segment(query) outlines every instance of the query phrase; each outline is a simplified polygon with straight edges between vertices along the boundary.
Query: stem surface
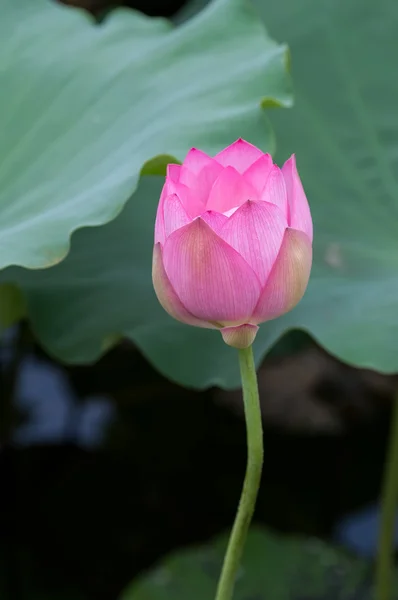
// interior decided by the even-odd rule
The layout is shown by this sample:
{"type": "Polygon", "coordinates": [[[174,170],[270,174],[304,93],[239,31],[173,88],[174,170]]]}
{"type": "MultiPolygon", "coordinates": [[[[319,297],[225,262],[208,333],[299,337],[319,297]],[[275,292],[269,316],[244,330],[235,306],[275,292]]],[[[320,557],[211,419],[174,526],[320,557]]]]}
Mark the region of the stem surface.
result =
{"type": "Polygon", "coordinates": [[[252,346],[239,350],[239,357],[247,435],[247,466],[244,484],[236,517],[230,537],[216,594],[216,600],[231,600],[243,550],[249,527],[254,511],[261,478],[263,459],[263,433],[256,372],[253,356],[252,346]]]}
{"type": "Polygon", "coordinates": [[[381,519],[379,537],[378,553],[376,567],[376,592],[375,596],[376,600],[391,600],[392,596],[393,573],[394,569],[394,538],[395,520],[398,501],[398,396],[395,397],[393,408],[393,412],[388,447],[386,458],[381,503],[381,519]]]}

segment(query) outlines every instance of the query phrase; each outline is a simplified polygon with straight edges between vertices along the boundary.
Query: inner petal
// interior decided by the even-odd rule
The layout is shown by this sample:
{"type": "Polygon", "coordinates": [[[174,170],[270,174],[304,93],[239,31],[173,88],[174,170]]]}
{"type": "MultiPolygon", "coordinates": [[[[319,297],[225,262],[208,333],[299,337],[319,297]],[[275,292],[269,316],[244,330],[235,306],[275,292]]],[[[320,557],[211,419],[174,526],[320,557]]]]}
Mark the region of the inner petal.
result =
{"type": "Polygon", "coordinates": [[[196,195],[194,190],[180,182],[177,183],[169,179],[167,189],[169,195],[176,194],[181,201],[184,208],[187,213],[192,219],[201,214],[205,209],[205,207],[198,196],[196,195]]]}
{"type": "Polygon", "coordinates": [[[244,172],[244,177],[260,194],[264,188],[273,166],[272,156],[268,153],[263,155],[255,162],[244,172]]]}
{"type": "Polygon", "coordinates": [[[198,201],[205,205],[207,201],[212,186],[223,169],[224,168],[215,161],[213,159],[212,162],[208,164],[196,173],[192,172],[187,166],[183,165],[181,168],[180,182],[186,185],[191,191],[198,201]]]}
{"type": "Polygon", "coordinates": [[[263,152],[255,146],[242,139],[239,139],[216,155],[215,158],[218,162],[224,166],[234,166],[241,174],[247,169],[258,159],[263,155],[263,152]]]}
{"type": "Polygon", "coordinates": [[[217,234],[228,220],[227,216],[221,213],[213,211],[206,211],[200,216],[217,234]]]}
{"type": "Polygon", "coordinates": [[[183,162],[183,166],[187,167],[192,173],[197,174],[206,166],[215,162],[214,159],[202,151],[195,148],[191,148],[187,154],[183,162]]]}
{"type": "Polygon", "coordinates": [[[236,207],[240,206],[248,200],[258,201],[258,195],[256,191],[234,167],[229,166],[223,169],[215,181],[211,189],[206,206],[206,210],[213,210],[221,213],[225,213],[236,207]]]}
{"type": "Polygon", "coordinates": [[[274,204],[280,208],[285,216],[287,217],[287,194],[285,182],[281,169],[277,166],[273,165],[269,174],[269,176],[261,193],[260,198],[265,201],[274,204]]]}

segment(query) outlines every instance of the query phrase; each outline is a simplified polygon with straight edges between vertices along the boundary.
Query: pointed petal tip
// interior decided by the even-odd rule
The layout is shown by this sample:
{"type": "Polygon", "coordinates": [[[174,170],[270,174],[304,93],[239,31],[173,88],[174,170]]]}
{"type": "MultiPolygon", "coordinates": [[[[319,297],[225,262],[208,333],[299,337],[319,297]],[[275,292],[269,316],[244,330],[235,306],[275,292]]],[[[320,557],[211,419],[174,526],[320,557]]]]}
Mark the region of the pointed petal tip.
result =
{"type": "Polygon", "coordinates": [[[231,144],[229,145],[232,146],[238,144],[243,144],[248,146],[258,148],[251,143],[244,139],[245,138],[239,137],[231,144]]]}
{"type": "Polygon", "coordinates": [[[196,147],[192,147],[187,153],[183,162],[182,166],[190,169],[194,175],[198,175],[203,168],[207,165],[212,163],[214,159],[204,152],[196,147]]]}
{"type": "Polygon", "coordinates": [[[200,218],[208,224],[215,232],[215,233],[219,234],[222,228],[228,220],[227,216],[219,212],[210,210],[203,213],[200,218]]]}
{"type": "Polygon", "coordinates": [[[255,146],[241,137],[239,137],[236,141],[231,144],[230,146],[239,145],[250,146],[248,147],[256,148],[256,146],[255,146]]]}
{"type": "Polygon", "coordinates": [[[225,327],[220,330],[224,342],[228,345],[237,349],[243,349],[251,346],[257,334],[259,327],[250,323],[246,323],[241,325],[225,327]]]}
{"type": "Polygon", "coordinates": [[[240,138],[216,154],[214,158],[224,167],[231,166],[235,167],[241,174],[247,169],[259,158],[263,155],[262,151],[251,143],[240,138]]]}
{"type": "Polygon", "coordinates": [[[282,167],[282,171],[285,166],[295,168],[297,168],[296,163],[296,156],[294,152],[285,162],[282,167]]]}

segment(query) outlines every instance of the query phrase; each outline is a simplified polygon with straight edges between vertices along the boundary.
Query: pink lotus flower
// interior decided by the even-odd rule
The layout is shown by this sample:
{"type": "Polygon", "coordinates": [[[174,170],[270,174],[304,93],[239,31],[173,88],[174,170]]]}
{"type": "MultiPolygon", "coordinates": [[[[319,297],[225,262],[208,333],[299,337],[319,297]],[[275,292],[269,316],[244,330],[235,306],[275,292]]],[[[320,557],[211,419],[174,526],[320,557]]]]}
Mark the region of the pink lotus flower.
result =
{"type": "Polygon", "coordinates": [[[213,158],[194,148],[189,151],[182,165],[169,164],[157,212],[153,261],[153,283],[158,299],[166,311],[177,320],[195,326],[220,329],[225,342],[240,349],[251,344],[258,329],[257,324],[275,318],[292,309],[302,297],[308,283],[312,259],[312,221],[308,203],[297,171],[294,155],[281,168],[273,164],[272,157],[240,138],[213,158]]]}

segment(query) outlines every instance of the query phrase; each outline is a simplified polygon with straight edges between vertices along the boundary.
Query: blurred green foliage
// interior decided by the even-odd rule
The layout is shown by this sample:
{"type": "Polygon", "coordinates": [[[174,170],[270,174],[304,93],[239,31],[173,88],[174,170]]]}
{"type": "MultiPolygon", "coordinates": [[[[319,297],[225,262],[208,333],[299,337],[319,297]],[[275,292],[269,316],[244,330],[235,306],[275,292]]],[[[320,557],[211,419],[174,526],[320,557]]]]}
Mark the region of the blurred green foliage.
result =
{"type": "MultiPolygon", "coordinates": [[[[271,600],[372,600],[371,580],[372,574],[371,565],[317,540],[298,538],[281,537],[266,530],[253,528],[250,533],[240,573],[237,582],[235,596],[236,600],[263,600],[267,598],[271,600]]],[[[178,600],[182,599],[201,600],[214,597],[227,539],[223,537],[211,544],[195,549],[185,550],[170,557],[156,568],[128,587],[119,600],[178,600]]],[[[398,592],[394,597],[398,599],[398,592]]]]}

